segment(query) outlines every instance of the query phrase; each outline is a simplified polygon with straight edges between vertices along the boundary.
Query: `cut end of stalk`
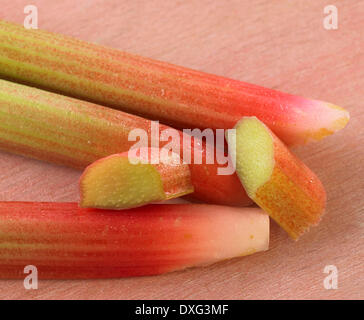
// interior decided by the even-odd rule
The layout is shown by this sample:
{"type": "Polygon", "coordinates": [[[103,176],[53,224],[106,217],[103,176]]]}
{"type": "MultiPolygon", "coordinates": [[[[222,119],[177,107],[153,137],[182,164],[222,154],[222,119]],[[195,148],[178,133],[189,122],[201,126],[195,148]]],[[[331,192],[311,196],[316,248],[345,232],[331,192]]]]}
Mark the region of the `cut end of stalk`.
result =
{"type": "Polygon", "coordinates": [[[316,114],[316,119],[313,120],[312,126],[316,130],[310,129],[307,130],[305,143],[309,142],[313,140],[320,140],[342,129],[346,126],[350,119],[350,115],[348,111],[343,108],[333,104],[321,101],[313,101],[312,103],[317,105],[316,111],[315,116],[316,114]],[[319,113],[318,110],[322,110],[319,113]]]}
{"type": "Polygon", "coordinates": [[[272,174],[274,166],[274,150],[272,136],[265,129],[265,125],[255,117],[246,117],[237,123],[236,128],[236,148],[237,152],[236,157],[236,169],[239,177],[242,181],[247,194],[251,197],[253,196],[258,188],[268,181],[272,174]]]}
{"type": "Polygon", "coordinates": [[[129,161],[128,153],[112,155],[97,161],[86,168],[80,180],[80,206],[86,208],[119,209],[125,209],[137,207],[145,205],[149,203],[162,201],[182,196],[193,192],[193,188],[188,165],[181,163],[169,163],[153,165],[153,164],[140,162],[135,164],[129,161]]]}
{"type": "Polygon", "coordinates": [[[161,201],[166,199],[161,178],[156,168],[150,164],[131,164],[127,157],[121,157],[117,155],[113,155],[96,162],[87,168],[81,178],[80,183],[81,195],[80,206],[85,208],[89,207],[111,209],[123,209],[141,206],[147,203],[157,201],[161,201]]]}
{"type": "Polygon", "coordinates": [[[256,117],[245,117],[236,126],[236,171],[249,196],[279,224],[287,231],[292,238],[296,239],[311,227],[319,222],[324,210],[326,202],[326,193],[320,181],[313,172],[288,150],[284,144],[261,122],[256,117]]]}

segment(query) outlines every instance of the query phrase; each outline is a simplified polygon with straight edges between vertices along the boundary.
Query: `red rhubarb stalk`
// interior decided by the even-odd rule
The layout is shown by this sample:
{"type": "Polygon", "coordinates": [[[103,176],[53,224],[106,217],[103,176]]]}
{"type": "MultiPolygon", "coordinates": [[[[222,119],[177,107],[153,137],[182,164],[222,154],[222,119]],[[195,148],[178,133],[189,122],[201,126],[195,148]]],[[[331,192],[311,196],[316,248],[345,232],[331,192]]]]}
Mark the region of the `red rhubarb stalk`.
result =
{"type": "Polygon", "coordinates": [[[318,140],[344,127],[348,121],[350,115],[344,109],[327,102],[312,100],[266,88],[165,63],[141,57],[98,45],[39,30],[27,30],[22,26],[0,21],[0,76],[116,108],[125,111],[161,121],[174,127],[185,128],[204,128],[221,129],[232,128],[244,116],[256,116],[268,126],[285,144],[301,144],[311,140],[318,140]]]}
{"type": "Polygon", "coordinates": [[[28,265],[36,266],[39,279],[103,278],[154,275],[195,266],[206,265],[222,260],[254,253],[268,248],[269,234],[269,217],[258,208],[240,208],[206,205],[152,205],[120,212],[95,209],[81,209],[74,203],[44,203],[0,202],[0,278],[24,278],[24,267],[28,265]]]}
{"type": "MultiPolygon", "coordinates": [[[[134,129],[142,130],[150,140],[152,122],[143,118],[94,104],[3,80],[0,80],[0,149],[15,153],[82,169],[100,158],[114,154],[128,151],[137,143],[129,140],[129,133],[134,129]]],[[[181,157],[186,153],[191,153],[191,160],[195,159],[195,146],[201,146],[202,152],[202,164],[196,164],[192,161],[190,165],[191,179],[194,189],[193,196],[202,201],[218,204],[235,205],[247,205],[253,203],[248,197],[236,174],[224,175],[219,175],[218,169],[227,166],[216,163],[207,164],[207,154],[215,154],[219,151],[209,144],[202,143],[198,138],[193,139],[179,131],[160,124],[158,133],[171,131],[175,133],[180,141],[172,140],[172,144],[177,147],[181,157]]],[[[160,142],[160,146],[166,146],[167,142],[160,142]]],[[[149,147],[152,141],[147,141],[149,147]]]]}

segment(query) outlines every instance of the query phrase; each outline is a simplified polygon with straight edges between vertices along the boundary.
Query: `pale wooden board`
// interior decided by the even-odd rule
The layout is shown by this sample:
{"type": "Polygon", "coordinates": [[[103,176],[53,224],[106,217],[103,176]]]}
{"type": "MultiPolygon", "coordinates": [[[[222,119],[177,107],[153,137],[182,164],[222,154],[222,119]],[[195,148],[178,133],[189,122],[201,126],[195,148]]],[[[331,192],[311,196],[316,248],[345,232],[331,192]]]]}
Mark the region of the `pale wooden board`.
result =
{"type": "MultiPolygon", "coordinates": [[[[0,0],[0,18],[20,23],[24,20],[23,8],[27,4],[35,4],[39,8],[39,28],[69,35],[169,62],[254,83],[300,95],[333,102],[348,109],[352,118],[347,129],[321,142],[294,149],[297,153],[322,179],[328,194],[327,212],[321,224],[297,242],[292,241],[275,223],[271,223],[271,246],[270,251],[205,267],[153,277],[88,281],[40,281],[38,290],[25,291],[22,281],[0,281],[0,299],[53,299],[58,298],[81,299],[227,299],[364,298],[363,267],[364,161],[364,1],[353,0],[339,1],[313,0],[252,1],[248,0],[228,1],[138,1],[96,0],[90,1],[0,0]],[[328,31],[323,28],[323,7],[328,4],[337,5],[339,14],[339,30],[328,31]],[[331,264],[336,265],[339,272],[339,289],[327,290],[323,288],[324,267],[331,264]]],[[[78,201],[77,181],[80,172],[0,152],[0,200],[55,201],[78,201]]]]}

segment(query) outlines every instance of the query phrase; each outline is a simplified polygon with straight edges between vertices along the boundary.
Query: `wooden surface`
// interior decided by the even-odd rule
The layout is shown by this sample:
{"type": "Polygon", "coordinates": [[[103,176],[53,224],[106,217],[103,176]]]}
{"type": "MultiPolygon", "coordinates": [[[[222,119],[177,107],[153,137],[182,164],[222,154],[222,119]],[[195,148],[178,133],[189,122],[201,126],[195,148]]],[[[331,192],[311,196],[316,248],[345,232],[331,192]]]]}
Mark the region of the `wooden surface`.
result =
{"type": "MultiPolygon", "coordinates": [[[[310,298],[329,299],[363,298],[364,286],[363,280],[364,140],[364,1],[354,0],[339,1],[311,0],[252,1],[248,0],[226,1],[154,1],[82,0],[44,1],[0,0],[0,18],[23,24],[25,4],[34,4],[38,7],[40,28],[73,36],[150,57],[309,97],[333,102],[348,109],[351,114],[351,121],[346,129],[320,142],[293,150],[322,178],[328,194],[327,212],[320,225],[297,242],[292,241],[275,223],[271,223],[271,249],[267,252],[216,264],[210,267],[200,268],[153,277],[87,281],[39,281],[39,290],[25,290],[22,281],[0,281],[0,299],[141,299],[283,299],[310,298]],[[323,28],[323,7],[332,3],[338,7],[339,26],[337,30],[329,31],[323,28]],[[338,269],[338,290],[326,290],[323,285],[325,265],[335,265],[338,269]]],[[[77,180],[81,172],[0,152],[0,200],[53,201],[78,201],[77,180]]]]}

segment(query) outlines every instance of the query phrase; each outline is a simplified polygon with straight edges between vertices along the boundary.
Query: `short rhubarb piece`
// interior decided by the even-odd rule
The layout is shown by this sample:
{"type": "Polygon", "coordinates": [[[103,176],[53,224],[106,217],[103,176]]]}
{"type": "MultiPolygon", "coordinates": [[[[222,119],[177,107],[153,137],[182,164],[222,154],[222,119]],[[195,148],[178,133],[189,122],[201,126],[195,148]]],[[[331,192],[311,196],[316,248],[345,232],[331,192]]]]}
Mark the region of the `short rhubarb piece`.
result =
{"type": "Polygon", "coordinates": [[[288,150],[286,146],[278,139],[268,127],[255,117],[243,117],[236,125],[236,137],[232,136],[227,138],[231,144],[231,139],[236,139],[236,169],[239,177],[248,195],[254,201],[262,208],[282,227],[287,231],[292,238],[296,239],[312,226],[318,223],[324,211],[326,202],[326,195],[323,185],[317,177],[307,166],[288,150]]]}
{"type": "Polygon", "coordinates": [[[101,159],[95,162],[86,168],[80,179],[80,206],[87,208],[122,209],[137,207],[153,202],[157,202],[176,198],[193,192],[194,189],[191,180],[190,170],[188,165],[183,163],[177,154],[166,154],[161,158],[159,149],[154,150],[151,148],[146,148],[145,150],[141,149],[138,156],[132,155],[126,152],[109,156],[101,159]]]}
{"type": "Polygon", "coordinates": [[[269,237],[269,217],[259,208],[238,208],[221,206],[181,204],[151,205],[119,212],[106,210],[78,208],[77,203],[46,203],[0,202],[0,279],[24,278],[24,267],[28,265],[37,266],[39,279],[69,279],[106,278],[153,275],[184,269],[188,267],[207,265],[222,260],[250,254],[268,249],[269,237]]]}
{"type": "Polygon", "coordinates": [[[242,116],[256,116],[268,126],[286,144],[300,144],[314,140],[318,140],[343,128],[349,120],[349,112],[331,103],[296,96],[271,89],[166,63],[142,57],[41,30],[27,30],[23,26],[0,21],[0,76],[75,97],[87,100],[160,121],[177,128],[192,128],[231,129],[242,116]]]}

